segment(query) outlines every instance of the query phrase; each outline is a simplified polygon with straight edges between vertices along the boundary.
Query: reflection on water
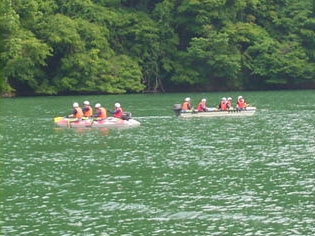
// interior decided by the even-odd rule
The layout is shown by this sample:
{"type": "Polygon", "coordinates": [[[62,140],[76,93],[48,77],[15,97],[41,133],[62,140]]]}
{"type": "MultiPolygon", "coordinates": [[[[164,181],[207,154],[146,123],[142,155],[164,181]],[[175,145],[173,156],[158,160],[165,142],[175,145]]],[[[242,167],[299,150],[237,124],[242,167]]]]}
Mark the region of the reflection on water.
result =
{"type": "Polygon", "coordinates": [[[101,128],[67,128],[55,127],[53,128],[56,133],[61,133],[65,134],[66,133],[73,132],[79,134],[85,134],[90,132],[94,132],[95,134],[96,135],[108,135],[110,133],[110,129],[108,128],[103,127],[101,128]],[[95,131],[96,131],[98,132],[95,133],[95,131]]]}
{"type": "MultiPolygon", "coordinates": [[[[289,106],[279,107],[275,104],[268,104],[257,111],[253,117],[180,120],[170,115],[171,109],[156,115],[158,107],[152,108],[152,114],[148,112],[156,97],[146,97],[148,105],[142,104],[141,109],[146,107],[148,115],[140,114],[134,118],[142,122],[139,128],[119,130],[79,129],[59,129],[54,127],[51,121],[44,117],[14,117],[1,115],[1,124],[4,124],[1,133],[2,156],[1,161],[1,235],[8,235],[270,235],[315,235],[314,212],[315,207],[314,196],[314,155],[315,151],[314,128],[315,104],[308,104],[308,109],[300,105],[296,105],[303,113],[298,112],[289,106]]],[[[164,95],[167,97],[159,100],[159,104],[170,107],[169,101],[180,95],[164,95]]],[[[262,94],[256,93],[257,101],[266,99],[262,94]]],[[[287,93],[284,101],[290,101],[291,95],[287,93]]],[[[141,96],[135,98],[139,102],[143,100],[141,96]]],[[[299,96],[298,92],[291,96],[299,96]]]]}

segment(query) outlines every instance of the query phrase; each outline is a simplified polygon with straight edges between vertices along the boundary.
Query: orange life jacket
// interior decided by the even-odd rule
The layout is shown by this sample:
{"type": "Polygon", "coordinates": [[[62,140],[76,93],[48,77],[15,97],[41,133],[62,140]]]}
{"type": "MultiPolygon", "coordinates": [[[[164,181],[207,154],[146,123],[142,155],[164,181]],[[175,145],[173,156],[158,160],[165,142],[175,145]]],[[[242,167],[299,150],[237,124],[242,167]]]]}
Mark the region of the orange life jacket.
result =
{"type": "Polygon", "coordinates": [[[122,108],[116,108],[114,115],[115,118],[121,118],[123,112],[122,108]]]}
{"type": "Polygon", "coordinates": [[[76,107],[75,109],[74,107],[75,113],[75,118],[82,118],[83,117],[83,113],[81,108],[80,107],[76,107]]]}
{"type": "Polygon", "coordinates": [[[191,108],[190,103],[186,101],[182,104],[182,110],[190,110],[191,108]]]}
{"type": "Polygon", "coordinates": [[[97,117],[103,119],[107,118],[107,112],[105,108],[101,107],[96,110],[99,112],[99,113],[97,117]]]}
{"type": "Polygon", "coordinates": [[[85,106],[83,109],[83,114],[85,117],[89,117],[93,116],[93,108],[92,110],[91,106],[85,106]]]}

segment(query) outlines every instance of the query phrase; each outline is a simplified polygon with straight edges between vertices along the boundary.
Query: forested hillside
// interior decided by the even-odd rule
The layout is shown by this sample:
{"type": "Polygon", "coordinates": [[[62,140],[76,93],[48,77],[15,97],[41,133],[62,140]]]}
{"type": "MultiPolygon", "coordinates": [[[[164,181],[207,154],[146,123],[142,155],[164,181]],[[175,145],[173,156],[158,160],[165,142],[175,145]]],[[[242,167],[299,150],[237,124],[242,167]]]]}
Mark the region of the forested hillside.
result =
{"type": "Polygon", "coordinates": [[[131,93],[147,91],[176,91],[188,89],[203,90],[222,90],[298,88],[315,87],[315,0],[147,0],[1,0],[1,94],[36,95],[99,93],[131,93]]]}

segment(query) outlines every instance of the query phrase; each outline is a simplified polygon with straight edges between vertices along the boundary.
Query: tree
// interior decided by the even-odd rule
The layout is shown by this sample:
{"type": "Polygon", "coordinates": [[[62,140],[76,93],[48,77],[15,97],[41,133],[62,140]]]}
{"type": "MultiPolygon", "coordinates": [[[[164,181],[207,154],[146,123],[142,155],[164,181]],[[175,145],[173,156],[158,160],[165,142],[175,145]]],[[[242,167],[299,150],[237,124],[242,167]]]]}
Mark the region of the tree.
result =
{"type": "Polygon", "coordinates": [[[139,92],[145,89],[156,91],[172,88],[172,90],[191,85],[208,89],[231,89],[295,88],[307,83],[315,86],[315,24],[314,1],[284,0],[193,0],[176,1],[168,0],[136,0],[132,1],[76,0],[69,1],[57,0],[1,0],[2,43],[0,47],[0,62],[2,67],[1,82],[1,90],[9,93],[16,90],[18,95],[26,91],[31,94],[98,93],[120,93],[139,92]]]}
{"type": "Polygon", "coordinates": [[[15,90],[11,86],[21,89],[24,88],[29,88],[37,92],[40,92],[42,87],[46,85],[46,80],[42,79],[43,69],[46,65],[45,59],[51,54],[51,48],[44,42],[36,38],[32,32],[22,28],[20,22],[18,15],[14,11],[10,1],[6,1],[4,7],[4,12],[2,22],[7,21],[8,23],[3,29],[2,40],[3,44],[1,48],[1,59],[3,88],[7,92],[11,92],[15,90]]]}

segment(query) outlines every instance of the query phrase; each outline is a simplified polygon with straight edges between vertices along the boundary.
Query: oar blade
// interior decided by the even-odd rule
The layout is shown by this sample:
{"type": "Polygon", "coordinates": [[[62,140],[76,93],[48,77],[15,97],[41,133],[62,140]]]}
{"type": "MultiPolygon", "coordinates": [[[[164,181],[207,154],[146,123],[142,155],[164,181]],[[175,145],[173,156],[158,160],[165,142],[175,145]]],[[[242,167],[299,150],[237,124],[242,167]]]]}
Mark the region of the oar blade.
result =
{"type": "Polygon", "coordinates": [[[53,119],[55,123],[59,122],[65,118],[63,117],[56,117],[53,119]]]}

